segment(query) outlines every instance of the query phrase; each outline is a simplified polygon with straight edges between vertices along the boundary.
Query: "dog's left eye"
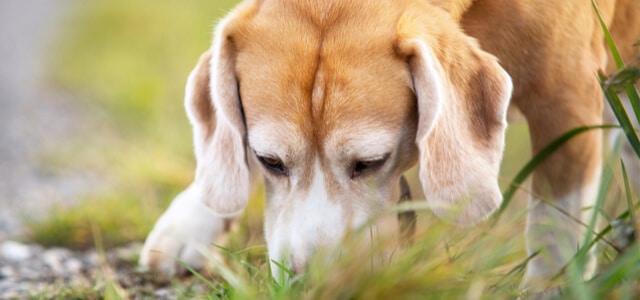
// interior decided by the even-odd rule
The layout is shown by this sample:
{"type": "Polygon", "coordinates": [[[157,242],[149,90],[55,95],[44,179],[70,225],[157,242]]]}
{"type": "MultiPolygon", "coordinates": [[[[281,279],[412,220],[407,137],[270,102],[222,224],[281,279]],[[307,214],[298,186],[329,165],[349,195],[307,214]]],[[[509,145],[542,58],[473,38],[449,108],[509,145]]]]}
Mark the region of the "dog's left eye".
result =
{"type": "Polygon", "coordinates": [[[390,154],[385,154],[384,156],[378,159],[365,159],[356,161],[352,167],[351,176],[352,179],[361,176],[366,173],[373,172],[381,168],[387,160],[390,154]]]}
{"type": "Polygon", "coordinates": [[[276,175],[287,175],[287,170],[281,160],[277,158],[264,156],[257,156],[258,159],[263,166],[269,171],[276,175]]]}

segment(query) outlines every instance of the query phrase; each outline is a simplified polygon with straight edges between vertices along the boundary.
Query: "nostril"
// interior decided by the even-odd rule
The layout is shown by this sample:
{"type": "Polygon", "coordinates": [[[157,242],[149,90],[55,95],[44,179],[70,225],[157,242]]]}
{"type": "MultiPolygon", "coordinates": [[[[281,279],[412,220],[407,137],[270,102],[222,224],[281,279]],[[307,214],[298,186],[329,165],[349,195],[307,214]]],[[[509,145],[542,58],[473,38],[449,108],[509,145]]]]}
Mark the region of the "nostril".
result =
{"type": "Polygon", "coordinates": [[[298,260],[296,260],[292,255],[291,260],[291,265],[290,270],[294,275],[298,275],[304,271],[305,265],[304,263],[298,260]]]}
{"type": "Polygon", "coordinates": [[[303,268],[303,266],[297,261],[296,261],[294,257],[291,257],[291,265],[290,269],[293,274],[298,275],[299,275],[303,268]]]}
{"type": "Polygon", "coordinates": [[[297,275],[302,274],[305,270],[309,261],[309,259],[313,256],[317,249],[317,245],[313,244],[309,244],[302,248],[306,251],[298,251],[290,254],[289,259],[290,270],[293,274],[297,275]]]}

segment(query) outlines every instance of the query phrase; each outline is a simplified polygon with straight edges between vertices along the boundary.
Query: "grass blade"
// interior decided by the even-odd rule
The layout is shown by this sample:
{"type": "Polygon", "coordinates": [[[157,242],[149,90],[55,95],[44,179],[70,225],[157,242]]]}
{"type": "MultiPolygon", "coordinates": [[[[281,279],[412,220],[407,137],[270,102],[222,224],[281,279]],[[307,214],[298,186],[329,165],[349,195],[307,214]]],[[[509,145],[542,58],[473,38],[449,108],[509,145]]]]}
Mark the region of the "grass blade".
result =
{"type": "Polygon", "coordinates": [[[194,269],[188,264],[179,258],[177,257],[173,256],[171,257],[175,260],[193,275],[199,280],[204,283],[212,289],[215,293],[220,294],[224,294],[225,292],[224,290],[220,290],[220,289],[216,284],[204,277],[204,276],[194,269]]]}
{"type": "Polygon", "coordinates": [[[279,268],[281,272],[283,272],[281,276],[281,282],[284,282],[286,278],[285,279],[285,274],[289,276],[288,278],[294,278],[295,276],[295,274],[287,267],[284,264],[272,259],[271,262],[272,262],[279,268]]]}
{"type": "MultiPolygon", "coordinates": [[[[632,145],[639,158],[640,158],[640,142],[625,111],[620,109],[621,103],[614,88],[604,86],[604,77],[600,73],[599,75],[602,87],[606,97],[615,113],[616,117],[622,126],[629,141],[632,145]]],[[[612,56],[618,69],[625,69],[625,64],[606,25],[603,20],[599,10],[594,0],[591,0],[592,5],[596,14],[612,56]]],[[[637,120],[640,124],[640,97],[636,88],[632,83],[627,82],[624,87],[634,111],[637,120]]]]}
{"type": "Polygon", "coordinates": [[[620,54],[616,46],[606,25],[602,18],[602,17],[595,1],[596,0],[591,0],[592,5],[596,14],[600,25],[604,34],[606,42],[609,47],[611,51],[612,56],[616,64],[617,68],[621,69],[624,68],[624,63],[620,54]]]}
{"type": "Polygon", "coordinates": [[[511,201],[517,190],[522,184],[533,172],[536,168],[563,145],[572,138],[584,132],[596,129],[604,129],[619,128],[619,126],[613,125],[598,125],[594,126],[585,126],[572,129],[568,131],[554,140],[548,145],[536,154],[518,173],[514,178],[507,189],[503,193],[503,201],[499,209],[494,216],[491,224],[495,225],[504,211],[511,201]]]}
{"type": "Polygon", "coordinates": [[[603,90],[611,88],[618,92],[622,90],[625,90],[634,113],[639,124],[640,122],[640,97],[636,88],[635,85],[640,78],[640,68],[631,66],[620,70],[614,74],[609,77],[604,84],[603,90]]]}
{"type": "Polygon", "coordinates": [[[640,141],[630,120],[623,105],[614,88],[610,87],[605,87],[605,83],[607,79],[603,74],[599,74],[599,76],[602,88],[605,94],[605,97],[609,103],[628,140],[632,146],[632,147],[640,159],[640,141]]]}
{"type": "Polygon", "coordinates": [[[637,279],[640,274],[640,270],[638,266],[640,263],[640,253],[638,250],[638,243],[631,247],[637,248],[631,251],[627,251],[622,255],[610,266],[606,269],[597,277],[590,281],[589,285],[594,286],[597,294],[596,297],[601,299],[606,297],[613,290],[628,280],[630,285],[637,279]]]}
{"type": "MultiPolygon", "coordinates": [[[[597,234],[596,234],[595,238],[588,243],[581,247],[579,251],[583,251],[585,252],[590,250],[598,241],[603,240],[606,235],[610,233],[613,229],[613,222],[611,222],[597,234]]],[[[554,280],[560,276],[565,273],[567,267],[575,262],[580,253],[576,253],[567,264],[551,279],[554,280]]],[[[629,217],[629,212],[632,207],[616,217],[615,220],[623,220],[629,217]]],[[[614,248],[619,254],[621,249],[617,249],[614,248]]]]}
{"type": "Polygon", "coordinates": [[[640,122],[640,96],[638,95],[638,91],[633,84],[628,83],[625,87],[628,97],[634,112],[638,121],[639,124],[640,122]]]}
{"type": "Polygon", "coordinates": [[[621,170],[623,177],[624,184],[627,204],[629,209],[629,214],[632,224],[636,224],[635,221],[636,219],[633,202],[631,194],[631,189],[628,176],[625,165],[623,160],[620,161],[621,165],[621,170]]]}

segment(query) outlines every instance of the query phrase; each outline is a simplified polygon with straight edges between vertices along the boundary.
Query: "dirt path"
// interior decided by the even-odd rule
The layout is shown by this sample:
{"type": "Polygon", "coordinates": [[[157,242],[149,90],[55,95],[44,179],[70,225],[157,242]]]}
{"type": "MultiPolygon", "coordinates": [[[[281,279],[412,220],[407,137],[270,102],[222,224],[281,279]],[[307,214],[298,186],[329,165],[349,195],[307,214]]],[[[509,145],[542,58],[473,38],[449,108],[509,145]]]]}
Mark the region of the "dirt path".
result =
{"type": "Polygon", "coordinates": [[[48,166],[42,160],[42,154],[66,146],[70,140],[77,139],[82,127],[82,111],[69,96],[57,90],[47,83],[44,77],[45,60],[50,57],[50,46],[60,31],[65,14],[75,0],[61,0],[57,1],[43,0],[2,0],[0,4],[0,65],[0,241],[9,237],[21,235],[23,228],[21,222],[24,216],[37,218],[47,213],[52,205],[66,204],[77,200],[79,196],[87,191],[97,179],[90,173],[76,170],[72,171],[48,166]]]}

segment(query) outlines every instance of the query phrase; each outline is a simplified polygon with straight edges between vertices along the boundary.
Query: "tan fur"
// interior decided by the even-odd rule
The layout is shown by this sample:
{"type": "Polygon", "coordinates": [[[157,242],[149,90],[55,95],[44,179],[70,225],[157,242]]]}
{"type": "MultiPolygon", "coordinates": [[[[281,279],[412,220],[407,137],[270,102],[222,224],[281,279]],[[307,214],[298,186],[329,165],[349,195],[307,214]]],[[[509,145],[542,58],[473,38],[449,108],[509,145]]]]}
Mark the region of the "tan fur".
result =
{"type": "MultiPolygon", "coordinates": [[[[419,161],[421,181],[428,201],[438,215],[461,224],[471,224],[487,217],[502,201],[497,179],[503,147],[508,98],[529,122],[534,153],[572,127],[601,124],[603,103],[595,72],[606,67],[607,59],[601,31],[589,1],[423,0],[338,1],[246,0],[219,24],[211,51],[205,54],[192,74],[187,91],[187,110],[193,124],[198,168],[193,194],[199,196],[219,217],[235,213],[246,204],[249,186],[249,164],[259,164],[257,156],[277,157],[286,168],[287,175],[274,175],[264,166],[257,167],[264,173],[268,200],[265,231],[270,250],[279,259],[291,259],[293,269],[300,270],[311,254],[307,250],[326,245],[335,246],[348,227],[357,225],[380,209],[395,204],[400,196],[398,181],[403,172],[419,161]],[[388,159],[379,169],[360,177],[350,176],[354,164],[370,155],[388,155],[388,159]],[[338,213],[321,218],[323,212],[312,212],[320,206],[338,213]],[[300,220],[302,226],[284,226],[300,220]]],[[[555,249],[553,243],[536,241],[546,206],[539,200],[569,202],[569,214],[581,218],[581,207],[590,202],[593,184],[599,180],[601,133],[593,131],[573,139],[543,163],[533,176],[532,212],[529,217],[529,248],[555,249]]],[[[601,10],[627,58],[639,52],[629,50],[631,40],[640,33],[624,25],[639,20],[638,1],[619,0],[616,8],[614,1],[601,1],[601,10]]],[[[554,271],[543,254],[532,261],[529,282],[554,271]]],[[[579,228],[559,228],[553,229],[577,238],[582,236],[579,228]]],[[[558,265],[564,262],[561,256],[546,255],[558,265]]],[[[400,228],[396,221],[383,226],[400,228]]]]}
{"type": "Polygon", "coordinates": [[[192,89],[193,93],[193,97],[187,99],[186,108],[192,112],[194,126],[201,127],[205,139],[209,140],[215,130],[216,125],[215,110],[211,101],[210,90],[210,70],[211,52],[208,51],[201,55],[196,68],[193,73],[194,80],[192,89]]]}

